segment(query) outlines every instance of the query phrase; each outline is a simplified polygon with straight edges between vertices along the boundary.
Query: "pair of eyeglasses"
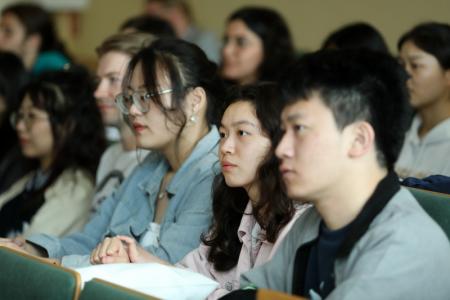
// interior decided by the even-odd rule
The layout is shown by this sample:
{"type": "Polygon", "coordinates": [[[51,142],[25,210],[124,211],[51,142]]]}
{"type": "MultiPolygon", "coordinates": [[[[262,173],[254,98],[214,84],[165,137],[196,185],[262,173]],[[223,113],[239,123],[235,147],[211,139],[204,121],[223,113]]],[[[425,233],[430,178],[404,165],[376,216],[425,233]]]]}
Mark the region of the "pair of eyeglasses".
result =
{"type": "Polygon", "coordinates": [[[23,121],[26,127],[28,128],[32,127],[34,123],[40,120],[42,121],[47,120],[48,120],[48,116],[41,116],[36,114],[32,112],[15,112],[11,114],[10,119],[10,120],[12,127],[16,127],[19,122],[23,121]]]}
{"type": "Polygon", "coordinates": [[[153,97],[157,95],[161,95],[173,92],[173,89],[165,89],[160,91],[154,92],[134,92],[130,94],[122,93],[116,96],[115,101],[118,107],[123,114],[128,115],[130,112],[131,106],[134,104],[137,109],[142,113],[145,113],[149,111],[150,103],[153,97]]]}

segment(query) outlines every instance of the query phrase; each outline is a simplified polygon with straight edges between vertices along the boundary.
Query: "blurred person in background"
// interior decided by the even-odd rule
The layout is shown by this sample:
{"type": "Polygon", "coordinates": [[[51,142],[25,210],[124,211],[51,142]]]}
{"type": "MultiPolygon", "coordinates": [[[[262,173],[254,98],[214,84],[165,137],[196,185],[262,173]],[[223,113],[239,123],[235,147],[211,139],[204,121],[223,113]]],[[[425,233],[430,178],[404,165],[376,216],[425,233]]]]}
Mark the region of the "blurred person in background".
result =
{"type": "Polygon", "coordinates": [[[388,54],[389,52],[387,45],[381,33],[373,26],[364,22],[357,22],[348,24],[332,32],[325,40],[322,45],[322,49],[365,49],[382,52],[388,54]]]}
{"type": "Polygon", "coordinates": [[[176,37],[175,31],[170,24],[166,21],[158,17],[145,15],[140,15],[138,16],[132,17],[123,22],[119,30],[120,32],[125,33],[142,32],[151,34],[158,37],[176,37]]]}
{"type": "Polygon", "coordinates": [[[70,58],[58,36],[56,30],[52,17],[45,9],[36,4],[19,2],[5,7],[1,12],[0,23],[0,50],[5,50],[13,52],[21,58],[26,68],[34,75],[49,70],[60,70],[67,66],[70,62],[70,58]]]}
{"type": "Polygon", "coordinates": [[[259,80],[264,81],[276,81],[287,66],[291,64],[295,58],[294,48],[289,29],[286,23],[280,14],[272,9],[260,7],[244,7],[232,13],[228,19],[224,35],[224,44],[222,50],[221,73],[224,79],[240,85],[254,83],[259,80]]]}
{"type": "Polygon", "coordinates": [[[404,66],[409,76],[407,83],[410,95],[410,102],[416,113],[411,126],[408,132],[401,152],[395,167],[400,177],[413,177],[420,178],[436,174],[450,176],[450,162],[448,158],[450,151],[450,25],[445,23],[424,23],[418,25],[401,36],[398,43],[398,47],[401,62],[404,66]]]}
{"type": "Polygon", "coordinates": [[[146,0],[145,13],[149,15],[159,17],[169,22],[172,26],[177,36],[178,37],[187,41],[195,44],[201,48],[207,55],[209,59],[217,63],[219,60],[220,44],[215,35],[211,32],[202,30],[195,25],[192,12],[187,1],[181,0],[146,0]]]}

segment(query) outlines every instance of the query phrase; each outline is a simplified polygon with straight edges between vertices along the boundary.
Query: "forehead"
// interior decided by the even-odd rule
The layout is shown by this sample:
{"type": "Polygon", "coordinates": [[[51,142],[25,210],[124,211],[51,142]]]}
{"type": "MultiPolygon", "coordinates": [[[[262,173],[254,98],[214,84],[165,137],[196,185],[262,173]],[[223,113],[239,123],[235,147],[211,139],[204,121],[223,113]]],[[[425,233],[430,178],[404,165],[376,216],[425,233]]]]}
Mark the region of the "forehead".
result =
{"type": "Polygon", "coordinates": [[[98,76],[102,76],[106,75],[110,73],[118,73],[122,74],[125,72],[127,65],[130,60],[130,56],[124,53],[116,51],[110,51],[100,57],[98,62],[97,73],[98,76]]]}
{"type": "Polygon", "coordinates": [[[424,51],[418,47],[411,41],[406,41],[402,46],[400,50],[400,57],[405,58],[425,58],[427,57],[434,58],[432,55],[424,51]]]}
{"type": "Polygon", "coordinates": [[[151,15],[156,16],[160,16],[164,13],[165,9],[164,5],[163,4],[158,2],[159,1],[148,1],[146,5],[146,11],[151,15]]]}
{"type": "Polygon", "coordinates": [[[229,22],[226,29],[228,35],[238,35],[245,36],[245,35],[254,37],[259,38],[254,32],[249,29],[249,27],[241,20],[237,19],[229,22]]]}
{"type": "Polygon", "coordinates": [[[0,18],[0,24],[3,26],[13,26],[23,28],[23,26],[18,17],[15,15],[11,13],[7,12],[7,13],[1,15],[0,18]]]}
{"type": "Polygon", "coordinates": [[[318,93],[313,93],[309,98],[305,99],[299,99],[295,102],[287,106],[283,109],[281,117],[283,123],[294,123],[299,120],[313,122],[318,121],[330,120],[334,122],[334,117],[332,112],[324,103],[322,99],[318,93]]]}
{"type": "Polygon", "coordinates": [[[33,103],[29,95],[30,94],[25,94],[25,95],[21,104],[21,109],[29,109],[36,108],[33,103]]]}
{"type": "MultiPolygon", "coordinates": [[[[130,86],[135,89],[140,88],[145,86],[143,70],[141,62],[138,62],[133,70],[131,79],[130,86]]],[[[156,80],[157,80],[156,85],[159,86],[167,88],[171,87],[170,86],[170,80],[167,72],[164,68],[163,70],[157,63],[156,80]]]]}
{"type": "Polygon", "coordinates": [[[222,118],[222,126],[228,127],[236,125],[242,123],[243,121],[248,122],[254,125],[259,127],[260,123],[256,115],[256,112],[254,107],[250,102],[246,101],[237,101],[228,106],[222,118]]]}

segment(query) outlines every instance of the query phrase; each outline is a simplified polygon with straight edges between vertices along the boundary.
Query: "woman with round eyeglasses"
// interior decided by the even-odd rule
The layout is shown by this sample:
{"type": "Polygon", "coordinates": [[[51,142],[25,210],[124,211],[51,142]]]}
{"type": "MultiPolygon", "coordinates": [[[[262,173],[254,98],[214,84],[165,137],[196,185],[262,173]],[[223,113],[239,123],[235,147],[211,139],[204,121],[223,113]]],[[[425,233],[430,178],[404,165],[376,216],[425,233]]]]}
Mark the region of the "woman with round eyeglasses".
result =
{"type": "Polygon", "coordinates": [[[130,261],[123,244],[116,236],[123,235],[134,238],[149,252],[162,259],[175,263],[200,244],[200,235],[208,230],[212,217],[212,202],[211,195],[213,178],[219,172],[218,153],[219,134],[217,128],[211,124],[215,122],[215,103],[223,93],[222,83],[217,75],[217,68],[197,46],[180,40],[172,39],[160,39],[134,56],[130,62],[124,81],[125,92],[117,98],[118,105],[135,132],[138,146],[152,151],[124,182],[115,193],[104,201],[96,214],[82,231],[59,239],[39,234],[28,239],[31,243],[10,246],[53,258],[62,258],[63,265],[72,266],[130,261]]]}
{"type": "Polygon", "coordinates": [[[25,89],[19,110],[12,115],[11,121],[16,130],[23,155],[35,162],[36,169],[15,183],[0,196],[0,237],[15,238],[19,236],[27,237],[36,233],[43,233],[61,236],[82,228],[88,218],[94,184],[93,180],[100,156],[106,144],[101,124],[101,118],[92,96],[93,84],[88,81],[86,72],[79,70],[75,71],[63,71],[45,74],[29,84],[25,89]]]}
{"type": "MultiPolygon", "coordinates": [[[[286,234],[295,221],[305,210],[308,205],[295,206],[285,193],[278,161],[274,154],[275,148],[281,136],[280,119],[282,104],[279,100],[280,91],[275,84],[266,82],[253,85],[240,86],[230,91],[228,104],[221,117],[219,152],[221,167],[221,174],[217,175],[214,182],[213,203],[213,223],[209,232],[202,236],[202,244],[183,258],[177,266],[197,272],[218,282],[220,286],[209,295],[207,299],[217,299],[231,291],[239,288],[239,278],[241,274],[270,260],[286,234]]],[[[167,262],[153,256],[137,245],[135,240],[122,236],[118,237],[125,243],[131,262],[135,263],[152,262],[167,264],[167,262]]]]}

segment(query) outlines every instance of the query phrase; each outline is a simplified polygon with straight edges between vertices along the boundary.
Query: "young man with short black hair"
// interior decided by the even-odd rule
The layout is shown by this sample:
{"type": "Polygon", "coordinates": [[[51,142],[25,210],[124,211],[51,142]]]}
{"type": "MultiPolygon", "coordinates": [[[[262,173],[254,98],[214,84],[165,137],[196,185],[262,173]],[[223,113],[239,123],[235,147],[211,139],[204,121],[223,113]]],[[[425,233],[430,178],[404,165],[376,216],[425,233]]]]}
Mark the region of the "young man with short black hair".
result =
{"type": "MultiPolygon", "coordinates": [[[[315,204],[294,225],[281,247],[269,263],[244,274],[241,279],[241,286],[253,285],[259,288],[268,288],[315,299],[444,299],[450,296],[450,243],[440,227],[427,215],[407,189],[401,188],[393,167],[400,151],[410,119],[405,73],[395,60],[387,55],[362,51],[331,51],[306,55],[290,70],[283,82],[285,105],[281,118],[285,131],[276,151],[289,196],[298,201],[315,204]]],[[[254,291],[240,290],[229,295],[226,299],[248,299],[256,297],[254,291]]]]}

